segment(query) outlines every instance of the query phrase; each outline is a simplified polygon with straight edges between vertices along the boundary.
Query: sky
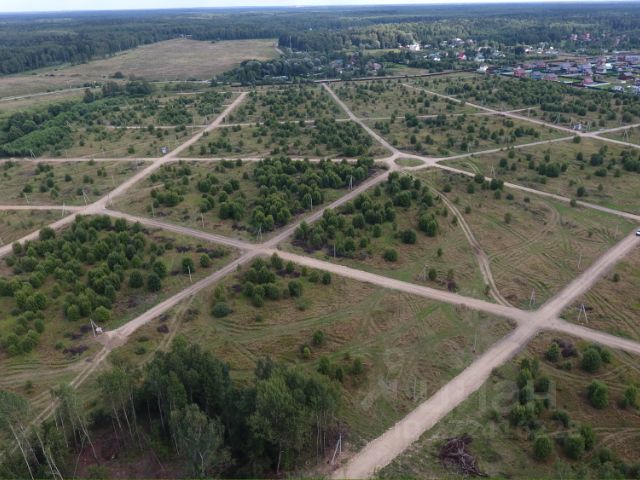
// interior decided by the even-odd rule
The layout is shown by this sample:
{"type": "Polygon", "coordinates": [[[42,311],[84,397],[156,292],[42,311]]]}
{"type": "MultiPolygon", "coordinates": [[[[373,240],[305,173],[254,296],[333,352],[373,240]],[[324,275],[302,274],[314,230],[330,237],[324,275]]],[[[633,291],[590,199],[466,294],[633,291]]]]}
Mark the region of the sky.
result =
{"type": "MultiPolygon", "coordinates": [[[[71,11],[88,10],[116,10],[139,9],[186,8],[205,8],[255,6],[304,6],[329,5],[416,4],[449,4],[472,3],[507,3],[503,0],[434,0],[430,1],[420,0],[269,0],[133,0],[20,0],[0,0],[0,12],[4,13],[15,12],[71,11]]],[[[545,1],[572,1],[581,3],[594,0],[541,0],[545,1]]],[[[533,0],[509,0],[508,3],[520,3],[529,2],[533,0]]]]}

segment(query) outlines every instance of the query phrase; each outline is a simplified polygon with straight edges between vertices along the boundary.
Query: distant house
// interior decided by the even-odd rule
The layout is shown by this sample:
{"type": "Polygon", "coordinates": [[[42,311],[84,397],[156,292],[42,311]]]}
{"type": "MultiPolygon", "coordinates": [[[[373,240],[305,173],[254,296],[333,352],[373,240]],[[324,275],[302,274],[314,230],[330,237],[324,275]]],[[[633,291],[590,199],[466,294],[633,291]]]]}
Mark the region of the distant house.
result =
{"type": "Polygon", "coordinates": [[[466,61],[467,59],[467,57],[465,53],[463,52],[461,52],[457,54],[457,59],[461,61],[466,61]]]}
{"type": "Polygon", "coordinates": [[[558,80],[558,76],[556,74],[552,73],[547,73],[543,76],[543,80],[550,81],[556,81],[558,80]]]}
{"type": "Polygon", "coordinates": [[[625,81],[629,80],[633,80],[635,78],[633,74],[629,72],[621,72],[618,78],[621,80],[625,80],[625,81]]]}
{"type": "Polygon", "coordinates": [[[417,52],[421,50],[421,47],[419,43],[415,43],[407,46],[408,50],[413,52],[417,52]]]}
{"type": "Polygon", "coordinates": [[[579,70],[583,73],[592,73],[593,69],[592,65],[589,63],[585,63],[578,66],[579,70]]]}
{"type": "Polygon", "coordinates": [[[488,65],[484,64],[483,64],[479,66],[477,70],[478,73],[483,73],[483,74],[487,73],[488,67],[488,65]]]}
{"type": "Polygon", "coordinates": [[[541,80],[543,77],[543,73],[538,71],[533,71],[532,73],[531,71],[530,78],[532,78],[534,80],[541,80]]]}
{"type": "Polygon", "coordinates": [[[523,68],[519,67],[513,70],[513,76],[517,78],[523,78],[526,76],[526,72],[523,68]]]}
{"type": "Polygon", "coordinates": [[[581,85],[586,87],[587,86],[592,85],[594,82],[593,78],[590,76],[585,76],[582,81],[581,84],[581,85]]]}

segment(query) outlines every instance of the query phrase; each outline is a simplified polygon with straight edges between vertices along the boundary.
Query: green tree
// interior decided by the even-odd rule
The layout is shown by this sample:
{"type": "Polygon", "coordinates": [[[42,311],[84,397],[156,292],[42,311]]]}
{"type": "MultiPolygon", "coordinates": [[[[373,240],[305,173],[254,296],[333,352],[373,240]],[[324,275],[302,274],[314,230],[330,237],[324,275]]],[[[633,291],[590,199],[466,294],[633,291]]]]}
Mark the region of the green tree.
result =
{"type": "Polygon", "coordinates": [[[130,288],[139,288],[143,286],[144,284],[144,278],[141,272],[137,270],[135,270],[130,273],[128,283],[130,288]]]}
{"type": "Polygon", "coordinates": [[[553,342],[550,346],[546,353],[546,357],[549,361],[553,362],[557,362],[559,360],[560,356],[560,348],[557,342],[553,342]]]}
{"type": "Polygon", "coordinates": [[[222,469],[228,462],[230,458],[229,452],[224,448],[224,427],[218,418],[209,418],[196,404],[190,404],[184,408],[171,411],[170,421],[172,434],[178,454],[188,459],[191,475],[202,478],[214,475],[222,469]]]}
{"type": "Polygon", "coordinates": [[[578,460],[582,458],[585,449],[585,445],[584,438],[579,434],[569,434],[564,440],[563,445],[564,451],[566,455],[570,458],[574,460],[578,460]]]}
{"type": "Polygon", "coordinates": [[[155,273],[150,273],[147,277],[147,289],[151,292],[157,292],[161,290],[161,280],[159,276],[155,273]]]}
{"type": "Polygon", "coordinates": [[[181,262],[182,269],[182,273],[187,274],[191,273],[192,275],[195,271],[195,268],[194,263],[192,258],[188,257],[184,257],[181,262]]]}
{"type": "Polygon", "coordinates": [[[590,373],[595,373],[601,368],[602,364],[602,358],[600,353],[597,348],[593,347],[588,347],[584,352],[581,361],[581,368],[590,373]]]}

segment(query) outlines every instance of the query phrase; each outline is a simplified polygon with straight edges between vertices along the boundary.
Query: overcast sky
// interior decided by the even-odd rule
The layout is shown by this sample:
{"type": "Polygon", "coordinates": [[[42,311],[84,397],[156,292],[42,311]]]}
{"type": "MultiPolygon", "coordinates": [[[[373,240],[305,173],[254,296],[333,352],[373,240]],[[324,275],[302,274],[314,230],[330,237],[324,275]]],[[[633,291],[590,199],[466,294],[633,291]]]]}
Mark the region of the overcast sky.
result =
{"type": "MultiPolygon", "coordinates": [[[[432,1],[416,0],[303,0],[163,0],[46,0],[0,0],[0,12],[24,12],[96,10],[145,9],[178,8],[210,7],[270,6],[274,5],[283,6],[336,5],[400,4],[449,4],[472,3],[503,3],[503,0],[436,0],[432,1]]],[[[531,2],[531,0],[511,0],[507,3],[516,3],[531,2]]],[[[563,1],[598,1],[596,0],[559,0],[563,1]]]]}

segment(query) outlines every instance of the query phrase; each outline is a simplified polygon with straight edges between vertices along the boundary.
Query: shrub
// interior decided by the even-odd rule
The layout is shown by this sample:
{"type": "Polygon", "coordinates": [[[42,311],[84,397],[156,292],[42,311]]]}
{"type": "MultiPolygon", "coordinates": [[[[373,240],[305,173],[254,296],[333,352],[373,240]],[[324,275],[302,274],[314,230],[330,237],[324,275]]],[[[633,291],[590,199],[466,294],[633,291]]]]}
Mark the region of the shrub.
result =
{"type": "Polygon", "coordinates": [[[384,260],[388,261],[389,262],[396,262],[398,259],[398,254],[396,250],[394,249],[386,249],[383,255],[384,260]]]}
{"type": "Polygon", "coordinates": [[[406,244],[415,244],[417,240],[417,236],[415,231],[411,229],[407,229],[402,232],[401,235],[402,242],[406,244]]]}
{"type": "Polygon", "coordinates": [[[353,375],[361,375],[364,370],[363,361],[359,358],[355,358],[353,361],[352,368],[351,370],[353,375]]]}
{"type": "Polygon", "coordinates": [[[534,444],[534,458],[539,461],[545,461],[549,459],[553,450],[553,445],[551,440],[548,436],[545,435],[536,437],[534,444]]]}
{"type": "Polygon", "coordinates": [[[332,279],[332,277],[330,273],[328,272],[324,272],[322,276],[322,282],[324,285],[328,285],[331,283],[332,279]]]}
{"type": "Polygon", "coordinates": [[[144,284],[144,278],[141,272],[137,270],[132,271],[130,274],[128,283],[130,288],[139,288],[143,286],[144,284]]]}
{"type": "Polygon", "coordinates": [[[323,331],[319,330],[318,330],[313,334],[312,338],[312,342],[314,346],[322,346],[325,342],[325,335],[323,331]]]}
{"type": "Polygon", "coordinates": [[[212,312],[213,316],[217,318],[221,318],[225,317],[231,313],[231,309],[230,308],[226,303],[223,302],[219,302],[214,305],[212,312]]]}
{"type": "Polygon", "coordinates": [[[638,408],[638,389],[635,385],[630,385],[625,389],[621,403],[622,408],[638,408]]]}
{"type": "Polygon", "coordinates": [[[583,437],[585,446],[585,450],[591,450],[595,444],[595,434],[592,427],[588,425],[585,425],[580,428],[579,433],[583,437]]]}
{"type": "Polygon", "coordinates": [[[535,382],[535,391],[538,393],[547,393],[549,392],[550,384],[550,380],[549,378],[545,376],[540,376],[542,377],[537,378],[535,382]]]}
{"type": "Polygon", "coordinates": [[[591,404],[594,408],[603,409],[607,407],[609,402],[608,391],[607,386],[603,383],[599,381],[593,381],[589,386],[587,390],[587,395],[591,404]]]}
{"type": "Polygon", "coordinates": [[[289,293],[292,297],[299,297],[302,295],[303,287],[302,289],[302,284],[298,281],[293,280],[288,283],[288,287],[289,293]]]}
{"type": "Polygon", "coordinates": [[[585,448],[585,444],[584,439],[581,434],[569,434],[564,440],[563,445],[565,454],[570,458],[574,460],[579,460],[583,456],[585,448]]]}
{"type": "Polygon", "coordinates": [[[203,268],[207,268],[211,266],[211,260],[209,256],[205,254],[204,254],[200,257],[200,261],[199,262],[201,267],[203,268]]]}
{"type": "Polygon", "coordinates": [[[557,342],[553,342],[550,346],[546,353],[546,357],[549,361],[554,362],[558,361],[560,357],[560,348],[557,342]]]}
{"type": "Polygon", "coordinates": [[[159,276],[155,273],[150,273],[147,277],[147,289],[151,292],[156,292],[161,290],[161,280],[159,276]]]}
{"type": "Polygon", "coordinates": [[[581,363],[581,368],[586,371],[590,373],[594,373],[598,371],[601,367],[602,363],[602,358],[600,352],[594,347],[589,347],[584,351],[581,363]]]}
{"type": "Polygon", "coordinates": [[[108,322],[111,318],[111,311],[103,306],[98,306],[93,313],[93,318],[96,322],[100,323],[104,323],[108,322]]]}

